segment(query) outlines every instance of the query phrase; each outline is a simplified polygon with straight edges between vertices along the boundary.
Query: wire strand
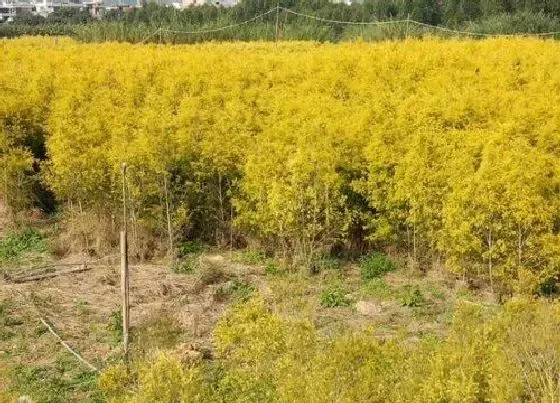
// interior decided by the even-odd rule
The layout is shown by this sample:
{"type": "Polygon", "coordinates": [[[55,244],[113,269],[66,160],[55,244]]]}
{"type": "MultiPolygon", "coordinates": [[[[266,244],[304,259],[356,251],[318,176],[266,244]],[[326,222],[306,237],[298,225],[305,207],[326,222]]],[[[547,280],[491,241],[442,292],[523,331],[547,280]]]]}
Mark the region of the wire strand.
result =
{"type": "Polygon", "coordinates": [[[440,26],[437,26],[420,22],[413,20],[408,20],[408,22],[414,24],[435,29],[446,32],[458,34],[475,36],[490,37],[500,36],[505,37],[530,36],[551,36],[560,34],[560,31],[540,33],[518,33],[512,34],[490,33],[484,33],[467,31],[455,30],[440,26]]]}
{"type": "Polygon", "coordinates": [[[267,15],[277,11],[277,7],[275,7],[264,13],[258,15],[248,20],[239,23],[221,27],[213,29],[193,31],[185,31],[165,29],[158,29],[162,32],[174,33],[183,34],[198,34],[218,32],[229,29],[238,27],[252,22],[267,15]]]}
{"type": "Polygon", "coordinates": [[[381,21],[359,22],[347,21],[333,20],[302,13],[297,12],[283,7],[279,7],[279,9],[283,10],[288,13],[310,19],[313,19],[321,22],[332,23],[347,25],[388,25],[393,24],[404,23],[408,21],[406,20],[381,21]]]}
{"type": "Polygon", "coordinates": [[[321,22],[349,25],[361,25],[372,26],[410,23],[446,32],[463,35],[486,37],[490,37],[501,36],[505,37],[528,36],[549,36],[560,35],[560,31],[547,32],[543,33],[524,33],[510,34],[488,33],[455,30],[448,28],[424,23],[409,19],[404,20],[382,21],[358,22],[334,20],[324,18],[298,12],[286,8],[278,7],[288,13],[321,22]]]}
{"type": "Polygon", "coordinates": [[[425,23],[413,20],[408,18],[404,20],[378,21],[347,21],[328,19],[312,15],[294,11],[285,7],[277,6],[265,12],[242,22],[212,29],[189,31],[177,30],[158,28],[152,33],[145,37],[140,43],[144,43],[158,33],[168,33],[192,35],[219,32],[248,24],[274,12],[278,13],[283,10],[286,13],[320,22],[344,25],[371,26],[377,26],[401,24],[413,24],[418,26],[458,35],[482,37],[516,37],[520,36],[529,37],[533,36],[538,37],[551,36],[560,35],[560,31],[556,31],[540,33],[516,33],[512,34],[490,33],[476,32],[460,30],[456,30],[440,26],[425,23]]]}

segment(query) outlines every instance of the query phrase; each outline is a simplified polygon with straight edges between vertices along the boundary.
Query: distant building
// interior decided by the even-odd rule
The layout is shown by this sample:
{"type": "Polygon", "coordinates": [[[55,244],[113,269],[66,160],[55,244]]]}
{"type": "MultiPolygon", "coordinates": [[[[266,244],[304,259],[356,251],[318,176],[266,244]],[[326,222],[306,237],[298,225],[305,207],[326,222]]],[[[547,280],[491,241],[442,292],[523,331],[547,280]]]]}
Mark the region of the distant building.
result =
{"type": "Polygon", "coordinates": [[[7,22],[12,22],[16,15],[24,13],[32,13],[36,12],[36,8],[34,4],[28,3],[15,3],[0,3],[0,22],[4,23],[7,22]]]}
{"type": "MultiPolygon", "coordinates": [[[[45,17],[57,10],[57,9],[70,7],[88,10],[93,17],[100,18],[104,12],[111,10],[125,10],[142,6],[142,0],[0,0],[0,23],[12,22],[15,16],[24,13],[31,13],[45,17]]],[[[235,6],[240,0],[155,0],[157,4],[165,5],[179,9],[187,8],[193,6],[211,5],[218,6],[235,6]]]]}
{"type": "Polygon", "coordinates": [[[35,11],[34,13],[45,17],[57,10],[66,7],[79,8],[79,9],[83,8],[83,4],[76,0],[32,0],[31,2],[35,7],[35,11]]]}
{"type": "Polygon", "coordinates": [[[104,10],[103,4],[101,0],[87,0],[82,3],[85,9],[89,11],[90,15],[95,18],[101,18],[103,14],[104,10]]]}
{"type": "Polygon", "coordinates": [[[190,6],[196,6],[201,5],[208,4],[206,0],[182,0],[181,3],[181,8],[186,8],[190,6]]]}

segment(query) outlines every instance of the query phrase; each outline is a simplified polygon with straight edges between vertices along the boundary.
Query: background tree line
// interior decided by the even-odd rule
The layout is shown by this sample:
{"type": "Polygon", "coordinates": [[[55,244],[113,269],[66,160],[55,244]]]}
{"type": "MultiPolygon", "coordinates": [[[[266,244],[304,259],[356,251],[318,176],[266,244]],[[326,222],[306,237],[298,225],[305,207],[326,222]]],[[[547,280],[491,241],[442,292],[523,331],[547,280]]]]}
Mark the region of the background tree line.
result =
{"type": "MultiPolygon", "coordinates": [[[[277,6],[331,20],[361,22],[411,19],[423,23],[476,32],[501,33],[549,32],[560,30],[560,3],[553,0],[393,0],[367,0],[349,5],[323,0],[304,1],[288,0],[243,0],[237,6],[227,7],[208,5],[191,7],[179,10],[172,7],[149,2],[140,8],[108,11],[100,20],[93,19],[86,11],[62,9],[46,17],[23,14],[17,17],[14,24],[7,24],[0,27],[0,36],[14,37],[25,34],[58,35],[71,35],[86,41],[116,40],[133,42],[143,40],[157,28],[192,31],[209,29],[240,23],[272,9],[277,6]]],[[[405,29],[401,26],[381,27],[360,27],[318,22],[282,12],[279,19],[281,39],[337,41],[359,37],[370,39],[402,38],[406,36],[419,36],[435,33],[429,29],[414,27],[405,29]]],[[[147,40],[177,43],[211,40],[246,40],[275,39],[276,13],[271,13],[245,26],[221,32],[199,35],[161,35],[152,37],[147,40]]]]}

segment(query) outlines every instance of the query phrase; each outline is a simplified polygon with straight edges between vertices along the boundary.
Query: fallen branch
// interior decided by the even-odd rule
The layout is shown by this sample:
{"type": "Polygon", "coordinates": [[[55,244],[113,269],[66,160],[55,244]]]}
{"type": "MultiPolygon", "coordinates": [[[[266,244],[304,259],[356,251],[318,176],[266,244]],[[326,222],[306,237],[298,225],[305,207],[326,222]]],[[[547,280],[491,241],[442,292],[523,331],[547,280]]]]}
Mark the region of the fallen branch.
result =
{"type": "Polygon", "coordinates": [[[81,362],[87,366],[91,371],[96,372],[100,372],[97,368],[87,361],[79,354],[70,347],[52,328],[41,316],[40,320],[44,326],[48,329],[50,333],[54,335],[63,346],[71,353],[81,362]]]}
{"type": "Polygon", "coordinates": [[[55,277],[62,275],[74,273],[78,273],[90,270],[91,268],[86,265],[86,263],[72,269],[58,271],[37,275],[17,277],[13,277],[5,273],[4,276],[7,280],[13,283],[22,283],[34,281],[55,277]]]}
{"type": "Polygon", "coordinates": [[[51,272],[58,267],[74,267],[83,263],[55,263],[51,264],[37,267],[33,267],[21,270],[13,274],[16,276],[25,276],[33,274],[37,274],[51,272]]]}

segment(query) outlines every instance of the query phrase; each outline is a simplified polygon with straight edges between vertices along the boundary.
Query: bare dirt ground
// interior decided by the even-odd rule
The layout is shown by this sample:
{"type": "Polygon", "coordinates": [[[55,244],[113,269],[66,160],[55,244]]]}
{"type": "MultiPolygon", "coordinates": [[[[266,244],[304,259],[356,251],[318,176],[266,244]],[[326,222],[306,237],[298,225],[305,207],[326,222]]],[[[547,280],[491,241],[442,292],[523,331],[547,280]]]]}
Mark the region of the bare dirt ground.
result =
{"type": "MultiPolygon", "coordinates": [[[[29,320],[37,322],[42,316],[72,346],[97,367],[101,367],[112,349],[121,347],[110,345],[110,327],[121,308],[120,271],[119,266],[100,264],[85,272],[70,274],[28,283],[18,284],[9,283],[4,279],[0,279],[0,295],[11,302],[29,320]]],[[[130,306],[131,328],[137,328],[154,319],[154,315],[170,315],[175,319],[183,332],[189,335],[192,342],[208,344],[211,331],[227,304],[227,300],[221,301],[214,298],[215,290],[220,281],[216,279],[216,284],[199,284],[198,279],[195,275],[176,274],[164,265],[143,264],[130,266],[130,306]]],[[[225,279],[232,275],[247,275],[247,271],[241,271],[238,266],[228,268],[222,256],[201,256],[201,265],[218,267],[221,272],[226,273],[225,279]]],[[[51,337],[48,333],[40,337],[51,337]]]]}

